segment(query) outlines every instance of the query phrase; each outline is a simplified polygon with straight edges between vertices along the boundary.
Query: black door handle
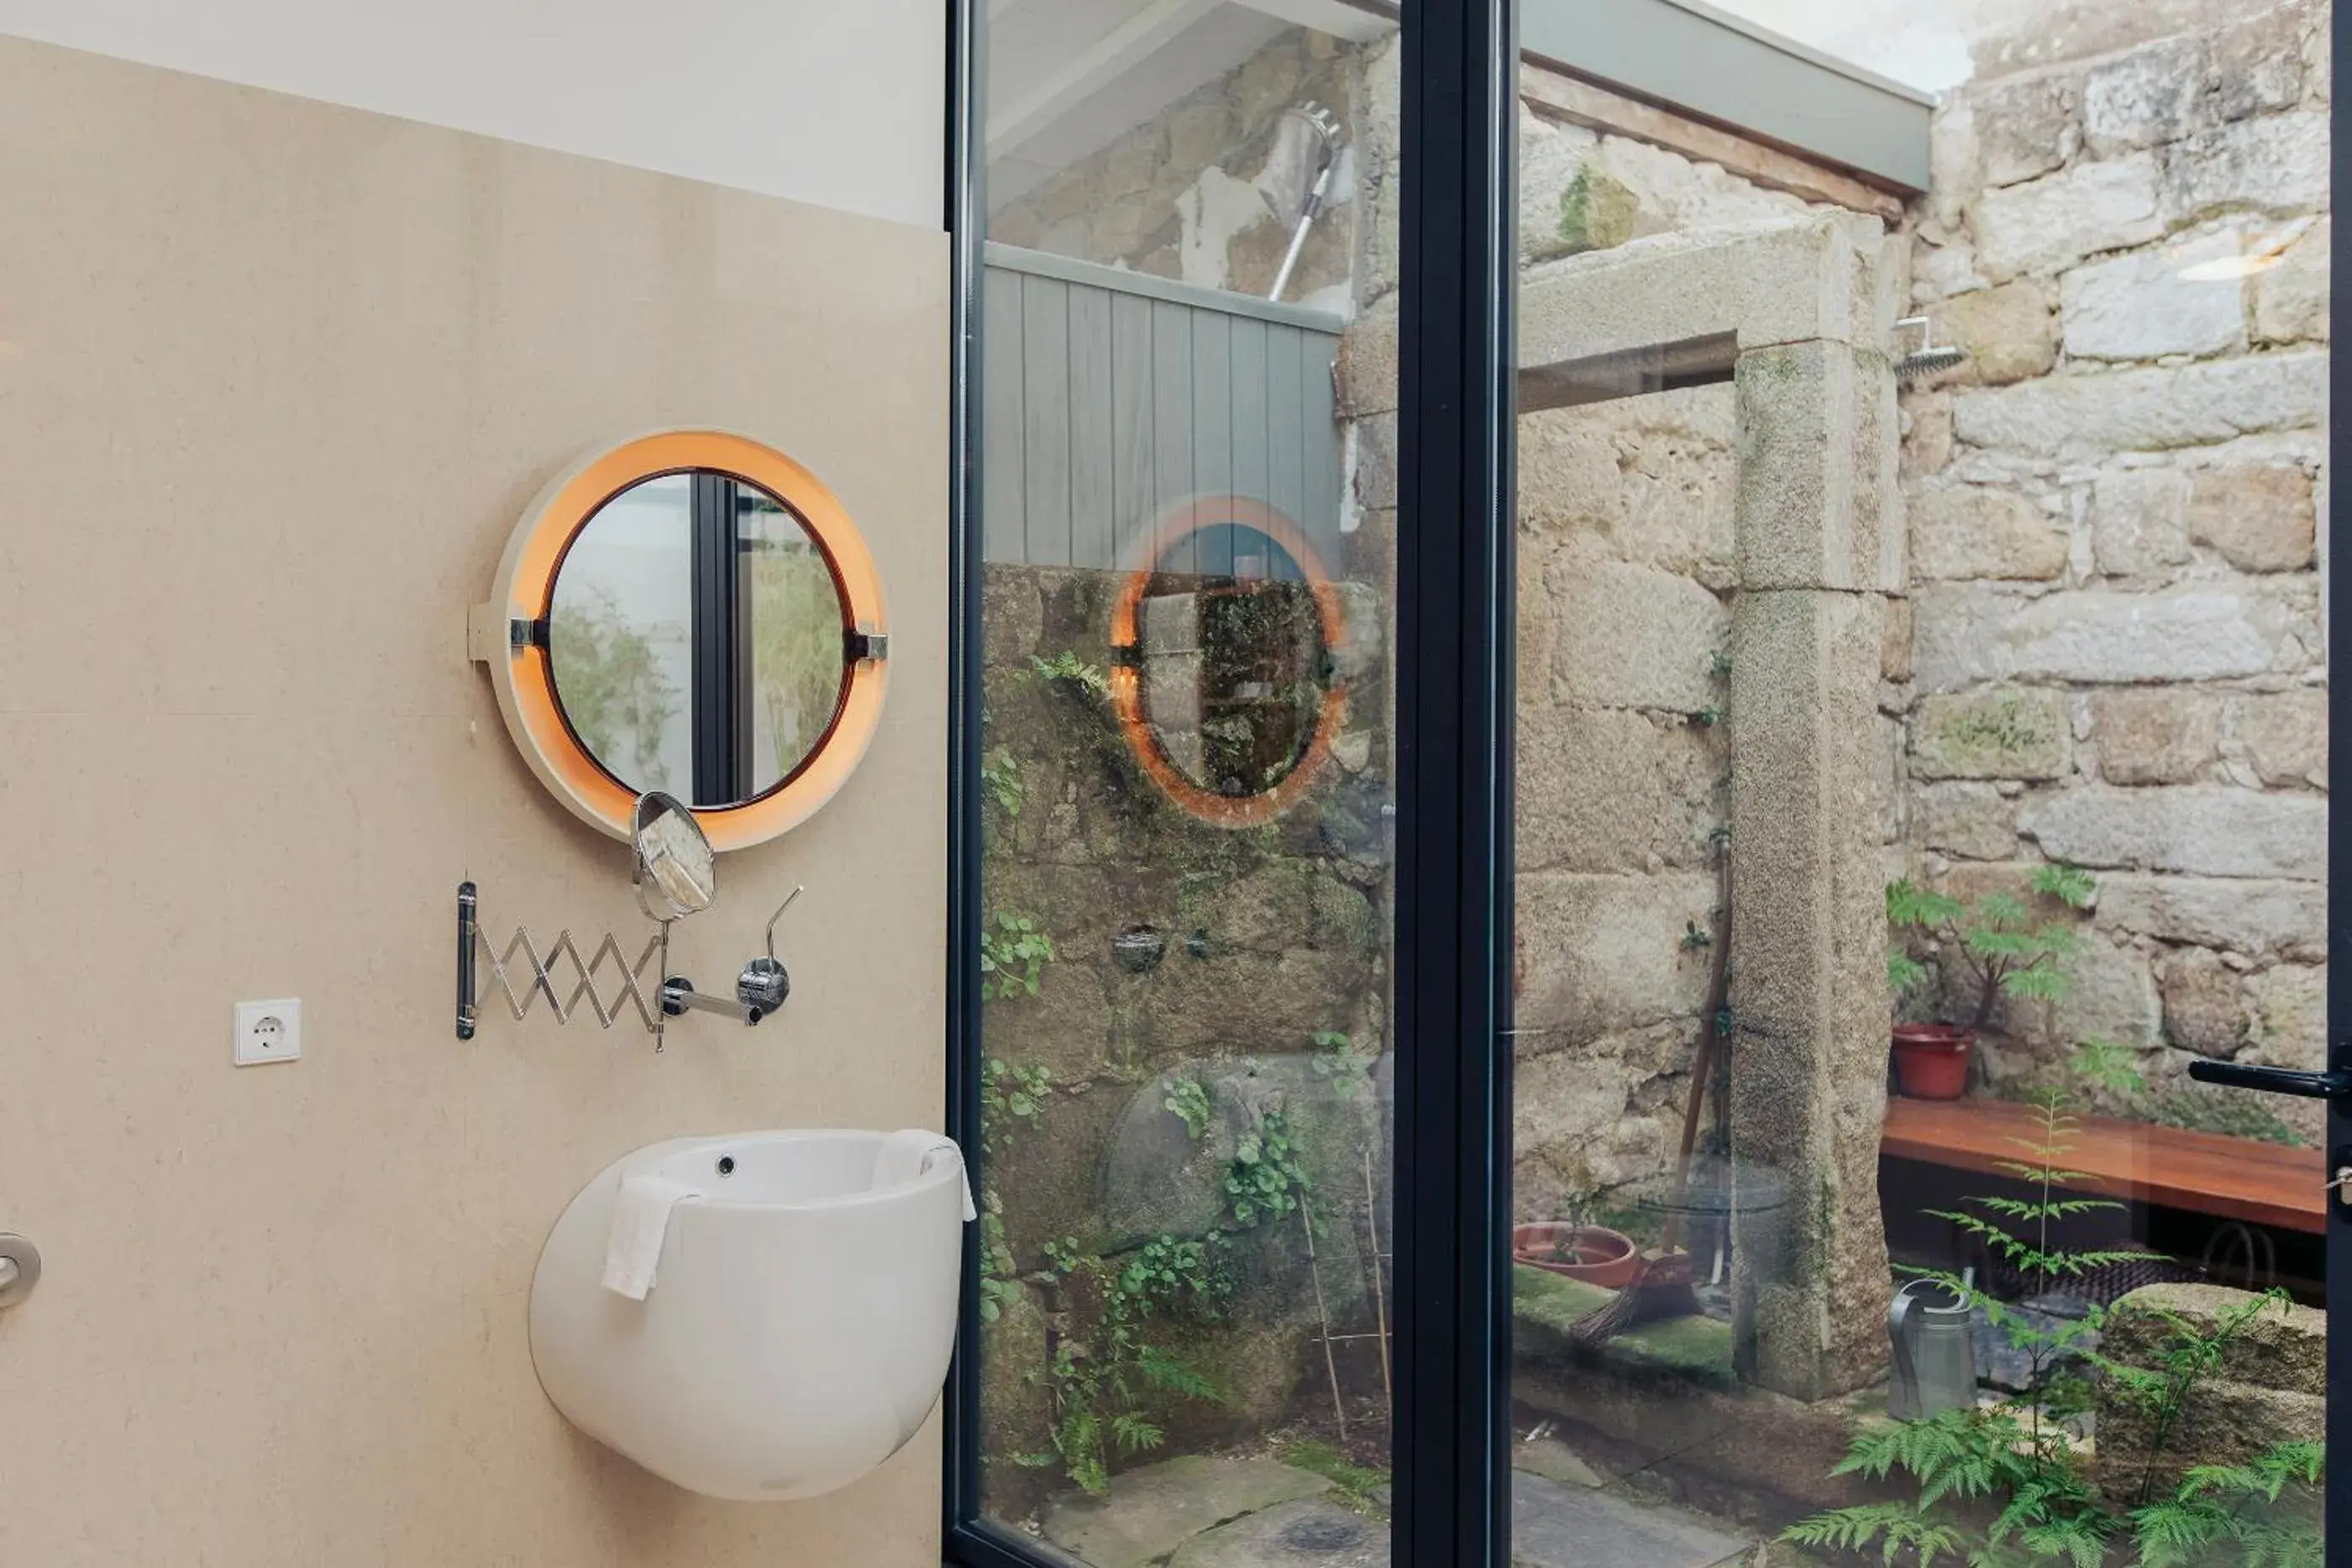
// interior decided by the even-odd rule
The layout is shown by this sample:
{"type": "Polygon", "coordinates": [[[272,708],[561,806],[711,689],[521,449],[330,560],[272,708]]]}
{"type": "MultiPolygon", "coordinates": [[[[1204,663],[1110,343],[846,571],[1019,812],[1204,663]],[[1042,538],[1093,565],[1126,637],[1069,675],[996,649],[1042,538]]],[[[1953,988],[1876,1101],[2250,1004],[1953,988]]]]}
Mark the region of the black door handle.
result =
{"type": "Polygon", "coordinates": [[[2326,1100],[2339,1104],[2352,1099],[2352,1071],[2315,1072],[2204,1060],[2189,1063],[2189,1077],[2199,1082],[2271,1093],[2326,1100]]]}

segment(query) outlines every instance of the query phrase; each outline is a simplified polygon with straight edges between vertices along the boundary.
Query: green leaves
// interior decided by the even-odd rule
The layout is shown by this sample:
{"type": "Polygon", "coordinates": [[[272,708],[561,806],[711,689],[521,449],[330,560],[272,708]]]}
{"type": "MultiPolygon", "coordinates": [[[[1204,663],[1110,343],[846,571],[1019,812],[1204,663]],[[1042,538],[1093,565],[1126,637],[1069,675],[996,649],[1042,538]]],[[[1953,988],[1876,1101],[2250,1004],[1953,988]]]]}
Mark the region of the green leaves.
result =
{"type": "MultiPolygon", "coordinates": [[[[1948,1271],[1901,1270],[1944,1282],[2032,1360],[2032,1385],[2015,1403],[1953,1410],[1857,1434],[1832,1475],[1908,1479],[1913,1497],[1817,1513],[1783,1532],[1791,1543],[1876,1552],[1888,1564],[1965,1563],[1970,1568],[2063,1563],[2069,1568],[2322,1568],[2318,1498],[2326,1455],[2318,1442],[2287,1443],[2245,1464],[2191,1466],[2170,1498],[2151,1499],[2152,1479],[2198,1382],[2220,1369],[2227,1349],[2265,1310],[2288,1304],[2281,1291],[2249,1299],[2206,1324],[2175,1312],[2158,1313],[2167,1331],[2149,1366],[2105,1358],[2091,1343],[2116,1314],[2095,1305],[2079,1320],[2019,1311],[1948,1271]],[[2093,1385],[2075,1366],[2096,1367],[2113,1396],[2137,1403],[2153,1417],[2153,1436],[2141,1480],[2141,1507],[2118,1512],[2092,1490],[2065,1423],[2093,1408],[2093,1385]]],[[[2057,1242],[2053,1225],[2119,1204],[2067,1191],[2082,1176],[2062,1166],[2074,1124],[2054,1092],[2040,1102],[2037,1136],[2015,1140],[2029,1158],[2002,1162],[2003,1171],[2028,1185],[2028,1196],[1969,1195],[1955,1209],[1933,1210],[2024,1278],[2029,1296],[2111,1264],[2145,1260],[2140,1249],[2070,1250],[2057,1242]]],[[[2077,1069],[2096,1082],[2137,1079],[2127,1051],[2094,1041],[2078,1053],[2077,1069]]],[[[2088,898],[2087,882],[2044,887],[2037,877],[2036,892],[2088,898]]]]}
{"type": "Polygon", "coordinates": [[[1109,694],[1109,681],[1101,667],[1080,660],[1074,651],[1066,650],[1049,658],[1032,656],[1032,667],[1040,677],[1049,682],[1064,683],[1094,699],[1107,699],[1109,694]]]}
{"type": "Polygon", "coordinates": [[[1051,1071],[1040,1065],[1013,1067],[1001,1059],[991,1058],[983,1062],[982,1080],[982,1153],[991,1155],[1009,1151],[1015,1124],[1034,1128],[1041,1114],[1052,1084],[1051,1071]]]}
{"type": "Polygon", "coordinates": [[[1034,916],[1000,910],[991,925],[984,925],[981,934],[981,992],[983,1001],[1038,994],[1044,967],[1057,956],[1052,941],[1034,916]]]}
{"type": "MultiPolygon", "coordinates": [[[[2039,919],[2030,897],[2000,889],[1986,893],[1970,904],[1903,879],[1888,884],[1885,894],[1887,918],[1892,932],[1916,936],[1937,950],[1948,952],[1970,973],[1977,993],[1971,1024],[1979,1028],[1990,1022],[1996,1002],[2004,996],[2015,1001],[2050,1003],[2064,998],[2070,981],[2063,963],[2080,949],[2080,935],[2072,918],[2039,919]]],[[[2078,868],[2055,863],[2038,866],[2027,882],[2031,897],[2052,900],[2071,911],[2087,907],[2095,894],[2095,880],[2078,868]]],[[[1888,960],[1889,990],[1899,996],[1918,988],[1929,972],[1906,941],[1892,945],[1888,960]]]]}
{"type": "Polygon", "coordinates": [[[1336,1092],[1342,1099],[1354,1099],[1370,1085],[1369,1061],[1354,1050],[1350,1036],[1342,1031],[1316,1031],[1310,1038],[1314,1051],[1310,1063],[1315,1075],[1331,1080],[1336,1092]]]}
{"type": "Polygon", "coordinates": [[[2095,897],[2096,881],[2088,872],[2060,862],[2049,862],[2037,868],[2031,881],[2034,894],[2054,898],[2077,910],[2088,908],[2095,897]]]}
{"type": "Polygon", "coordinates": [[[1048,1263],[1081,1298],[1089,1294],[1100,1303],[1086,1343],[1065,1333],[1045,1372],[1057,1414],[1052,1454],[1042,1457],[1045,1464],[1058,1458],[1071,1481],[1097,1495],[1108,1487],[1108,1449],[1130,1454],[1158,1448],[1165,1433],[1142,1409],[1147,1394],[1153,1392],[1223,1404],[1230,1397],[1216,1383],[1172,1352],[1144,1338],[1149,1323],[1174,1313],[1213,1321],[1233,1291],[1221,1235],[1189,1240],[1162,1234],[1129,1254],[1110,1259],[1082,1251],[1072,1236],[1047,1241],[1042,1249],[1048,1263]]]}
{"type": "Polygon", "coordinates": [[[1311,1183],[1297,1161],[1286,1113],[1270,1109],[1264,1113],[1258,1132],[1243,1134],[1223,1183],[1229,1215],[1235,1228],[1247,1229],[1297,1212],[1311,1183]]]}
{"type": "Polygon", "coordinates": [[[1883,1544],[1883,1562],[1893,1564],[1907,1551],[1914,1554],[1912,1560],[1924,1567],[1942,1560],[1962,1561],[1966,1558],[1963,1538],[1956,1526],[1927,1517],[1909,1502],[1894,1501],[1829,1511],[1801,1521],[1784,1531],[1780,1539],[1792,1543],[1860,1552],[1874,1544],[1883,1544]]]}
{"type": "Polygon", "coordinates": [[[1205,1137],[1212,1117],[1212,1102],[1207,1089],[1195,1079],[1181,1078],[1172,1082],[1163,1101],[1163,1107],[1184,1123],[1189,1141],[1198,1144],[1205,1137]]]}
{"type": "Polygon", "coordinates": [[[2130,1047],[2115,1041],[2094,1040],[2079,1043],[2070,1064],[2073,1072],[2081,1080],[2115,1093],[2130,1094],[2145,1089],[2147,1081],[2137,1066],[2137,1054],[2130,1047]]]}
{"type": "Polygon", "coordinates": [[[2241,1466],[2196,1466],[2187,1470],[2174,1496],[2134,1510],[2130,1517],[2144,1568],[2175,1568],[2226,1561],[2253,1568],[2320,1568],[2324,1556],[2318,1490],[2325,1469],[2325,1445],[2315,1440],[2284,1443],[2241,1466]]]}
{"type": "Polygon", "coordinates": [[[1891,925],[1929,930],[1948,925],[1959,919],[1964,908],[1958,900],[1921,888],[1906,878],[1889,883],[1885,893],[1887,919],[1891,925]]]}
{"type": "Polygon", "coordinates": [[[1025,803],[1026,785],[1017,757],[1008,748],[1000,747],[985,755],[981,768],[981,781],[984,794],[1008,820],[1017,818],[1025,803]]]}

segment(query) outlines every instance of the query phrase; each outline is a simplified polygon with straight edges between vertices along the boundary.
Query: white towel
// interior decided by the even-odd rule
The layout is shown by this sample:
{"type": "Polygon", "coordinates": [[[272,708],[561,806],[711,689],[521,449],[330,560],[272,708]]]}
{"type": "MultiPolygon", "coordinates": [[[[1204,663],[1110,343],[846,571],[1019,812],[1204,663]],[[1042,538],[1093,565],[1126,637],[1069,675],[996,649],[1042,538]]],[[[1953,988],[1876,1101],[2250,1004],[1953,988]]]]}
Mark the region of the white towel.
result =
{"type": "MultiPolygon", "coordinates": [[[[954,1141],[941,1134],[920,1129],[906,1129],[888,1134],[877,1156],[870,1185],[876,1190],[912,1182],[929,1171],[940,1159],[953,1158],[961,1168],[963,1163],[961,1150],[954,1141]]],[[[963,1175],[962,1218],[969,1223],[978,1218],[967,1172],[963,1175]]]]}
{"type": "Polygon", "coordinates": [[[603,1283],[605,1288],[631,1300],[643,1301],[653,1286],[671,1211],[677,1203],[704,1197],[699,1188],[670,1177],[647,1174],[628,1176],[621,1181],[614,1204],[603,1283]]]}

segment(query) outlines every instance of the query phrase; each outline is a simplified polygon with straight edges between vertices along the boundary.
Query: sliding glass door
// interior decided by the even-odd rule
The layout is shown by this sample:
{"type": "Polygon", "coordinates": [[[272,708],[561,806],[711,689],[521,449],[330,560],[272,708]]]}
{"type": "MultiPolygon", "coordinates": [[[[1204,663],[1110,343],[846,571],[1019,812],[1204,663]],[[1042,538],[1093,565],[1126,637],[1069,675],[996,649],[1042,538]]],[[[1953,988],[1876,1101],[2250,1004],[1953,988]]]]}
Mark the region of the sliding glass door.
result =
{"type": "Polygon", "coordinates": [[[1640,51],[1641,5],[1610,40],[1549,31],[1523,69],[1517,703],[1515,1113],[1510,1143],[1512,1561],[1536,1568],[1655,1563],[2318,1563],[2323,1552],[2331,1201],[2328,1061],[2328,15],[2324,7],[1785,7],[1733,4],[1748,17],[1811,28],[1805,50],[1715,17],[1703,42],[1737,82],[1640,51]],[[1901,136],[1836,145],[1835,129],[1865,122],[1901,136]]]}
{"type": "Polygon", "coordinates": [[[1433,1018],[1435,1072],[1487,1081],[1493,1030],[1458,1033],[1459,956],[1401,949],[1414,894],[1465,938],[1483,922],[1456,909],[1496,863],[1415,843],[1457,824],[1456,747],[1442,736],[1410,764],[1420,725],[1462,730],[1461,692],[1492,695],[1494,660],[1464,675],[1461,545],[1495,548],[1502,315],[1490,287],[1501,184],[1460,176],[1505,144],[1461,120],[1463,74],[1500,76],[1491,16],[1337,5],[1003,0],[970,9],[967,146],[963,707],[961,1125],[983,1171],[950,1479],[950,1536],[968,1561],[1261,1564],[1441,1560],[1391,1542],[1401,1529],[1447,1539],[1465,1502],[1445,1415],[1494,1385],[1491,1354],[1466,1402],[1452,1363],[1465,1297],[1440,1276],[1494,1249],[1462,1250],[1451,1153],[1402,1193],[1399,1104],[1415,1101],[1409,1033],[1433,1018]],[[1459,388],[1484,375],[1486,452],[1467,455],[1459,388]],[[1414,150],[1439,130],[1449,189],[1429,212],[1414,150]],[[1418,1474],[1398,1444],[1414,1409],[1434,1411],[1418,1474]],[[1462,340],[1463,300],[1476,293],[1486,335],[1462,340]]]}
{"type": "Polygon", "coordinates": [[[1385,6],[1367,0],[997,0],[964,7],[963,336],[955,1126],[984,1176],[950,1435],[950,1559],[972,1563],[1601,1568],[1952,1561],[2128,1564],[2347,1562],[2325,1525],[2352,1515],[2324,1441],[2347,1356],[2326,1312],[2347,1281],[2344,1118],[2329,794],[2332,16],[2318,5],[1686,5],[1668,0],[1385,6]]]}

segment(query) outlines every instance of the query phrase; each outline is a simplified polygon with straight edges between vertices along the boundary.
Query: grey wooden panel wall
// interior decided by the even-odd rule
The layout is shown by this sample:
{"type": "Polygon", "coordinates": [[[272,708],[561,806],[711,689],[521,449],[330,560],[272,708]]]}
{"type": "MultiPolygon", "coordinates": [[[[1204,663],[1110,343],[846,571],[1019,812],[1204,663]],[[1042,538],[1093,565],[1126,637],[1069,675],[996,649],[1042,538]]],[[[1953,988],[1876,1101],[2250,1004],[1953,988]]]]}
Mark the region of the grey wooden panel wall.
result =
{"type": "MultiPolygon", "coordinates": [[[[1231,494],[1255,498],[1294,521],[1326,563],[1336,563],[1339,529],[1342,452],[1330,380],[1341,324],[1338,317],[992,246],[982,277],[982,554],[987,561],[1122,569],[1139,558],[1146,531],[1166,509],[1191,497],[1231,494]]],[[[1174,570],[1224,570],[1234,551],[1215,542],[1164,564],[1174,570]]]]}

